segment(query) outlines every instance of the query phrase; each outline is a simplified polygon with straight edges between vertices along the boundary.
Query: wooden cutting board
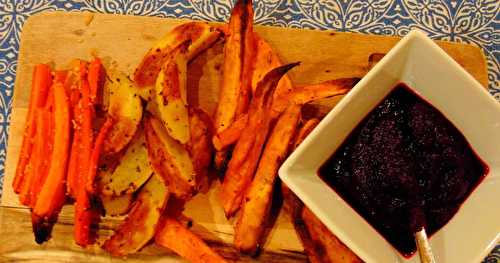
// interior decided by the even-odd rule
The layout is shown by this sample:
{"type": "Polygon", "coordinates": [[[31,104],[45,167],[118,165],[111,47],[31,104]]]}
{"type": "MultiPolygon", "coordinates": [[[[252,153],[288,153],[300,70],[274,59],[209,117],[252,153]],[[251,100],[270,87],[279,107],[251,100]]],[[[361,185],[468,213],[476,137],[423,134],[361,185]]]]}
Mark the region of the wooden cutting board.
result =
{"type": "MultiPolygon", "coordinates": [[[[106,66],[114,66],[128,74],[132,72],[145,53],[154,43],[174,26],[187,20],[131,16],[79,13],[50,12],[38,14],[29,18],[23,28],[11,116],[3,194],[0,210],[0,260],[12,260],[92,262],[113,262],[123,260],[110,257],[96,246],[85,250],[75,245],[72,238],[73,207],[68,205],[64,208],[54,229],[53,238],[42,246],[36,245],[33,240],[29,210],[19,205],[17,196],[13,193],[11,185],[17,161],[28,104],[32,69],[35,63],[52,63],[58,68],[64,68],[73,58],[90,59],[92,53],[102,58],[106,66]]],[[[400,38],[394,37],[377,36],[327,31],[317,31],[257,26],[256,31],[272,45],[284,62],[302,61],[302,65],[289,73],[294,84],[313,83],[341,77],[362,77],[368,70],[368,57],[374,53],[387,53],[400,38]]],[[[219,184],[215,183],[208,193],[198,195],[187,206],[186,215],[194,219],[193,230],[226,257],[243,261],[256,260],[239,255],[232,247],[233,220],[227,221],[217,199],[219,184]]],[[[219,42],[189,65],[189,103],[196,104],[212,114],[217,100],[222,58],[222,43],[219,42]]],[[[286,212],[282,209],[268,237],[259,260],[266,262],[305,262],[306,257],[286,212]]],[[[481,50],[475,46],[446,42],[437,43],[484,86],[488,84],[486,62],[481,50]]],[[[144,260],[151,261],[179,260],[172,253],[153,244],[127,259],[132,262],[144,260]]],[[[337,99],[317,103],[314,114],[323,115],[336,103],[337,99]]],[[[101,234],[106,237],[120,220],[104,219],[101,234]]]]}

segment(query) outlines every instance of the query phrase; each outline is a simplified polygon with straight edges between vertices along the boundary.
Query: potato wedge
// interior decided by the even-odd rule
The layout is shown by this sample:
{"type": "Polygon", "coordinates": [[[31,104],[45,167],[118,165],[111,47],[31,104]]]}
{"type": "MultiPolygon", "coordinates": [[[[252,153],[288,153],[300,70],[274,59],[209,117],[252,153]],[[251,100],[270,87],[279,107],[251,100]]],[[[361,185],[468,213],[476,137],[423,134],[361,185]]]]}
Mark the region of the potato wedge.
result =
{"type": "Polygon", "coordinates": [[[168,189],[160,176],[153,175],[141,190],[128,216],[115,232],[103,245],[103,249],[115,256],[124,256],[138,251],[153,238],[158,222],[166,204],[169,196],[168,189]]]}
{"type": "Polygon", "coordinates": [[[186,144],[189,140],[190,135],[189,126],[189,120],[187,104],[186,82],[187,80],[187,59],[186,54],[189,43],[185,43],[175,50],[166,61],[158,75],[156,82],[155,95],[155,100],[160,117],[167,130],[168,134],[173,138],[183,144],[186,144]]]}
{"type": "Polygon", "coordinates": [[[304,207],[301,214],[302,220],[307,230],[308,235],[312,242],[318,258],[320,258],[321,262],[342,263],[357,263],[363,261],[346,246],[334,235],[327,228],[307,207],[304,207]]]}
{"type": "Polygon", "coordinates": [[[105,86],[109,93],[109,99],[108,114],[113,118],[114,123],[104,142],[103,149],[103,154],[112,154],[120,151],[130,142],[138,127],[142,117],[143,111],[141,100],[137,93],[137,89],[128,77],[120,73],[117,73],[110,77],[106,83],[105,86]]]}
{"type": "Polygon", "coordinates": [[[194,194],[196,183],[195,172],[193,164],[189,153],[184,146],[174,139],[170,137],[160,121],[152,116],[148,116],[145,120],[145,126],[146,142],[148,153],[148,157],[152,166],[154,171],[164,179],[168,186],[171,194],[180,199],[188,199],[194,194]]]}
{"type": "Polygon", "coordinates": [[[211,249],[203,240],[188,229],[177,220],[171,217],[164,217],[155,236],[155,243],[161,246],[170,249],[184,258],[194,263],[222,263],[227,262],[224,258],[211,249]]]}
{"type": "Polygon", "coordinates": [[[120,159],[119,163],[113,171],[105,170],[100,170],[98,176],[98,189],[100,189],[101,194],[107,196],[120,196],[126,194],[130,194],[134,192],[142,186],[146,182],[153,172],[149,162],[145,139],[144,131],[139,129],[127,148],[124,154],[120,159]]]}
{"type": "Polygon", "coordinates": [[[190,22],[179,25],[171,30],[148,51],[134,72],[134,82],[141,88],[154,85],[158,74],[160,71],[169,53],[183,43],[187,41],[191,43],[188,48],[187,53],[187,60],[190,60],[198,54],[213,44],[222,34],[221,30],[217,27],[214,27],[204,22],[190,22]]]}
{"type": "Polygon", "coordinates": [[[270,127],[271,117],[269,113],[272,103],[273,94],[277,84],[281,77],[289,70],[300,63],[294,63],[276,68],[269,72],[259,84],[250,105],[248,114],[249,118],[247,127],[243,132],[236,145],[223,180],[220,198],[227,218],[230,218],[240,207],[245,192],[253,177],[264,144],[270,127]]]}
{"type": "Polygon", "coordinates": [[[110,216],[118,216],[126,214],[130,209],[134,200],[133,195],[134,194],[128,193],[130,194],[125,194],[118,196],[112,196],[100,195],[101,204],[102,204],[105,214],[105,215],[110,216]]]}
{"type": "Polygon", "coordinates": [[[279,118],[272,131],[268,139],[260,160],[255,176],[249,188],[246,192],[239,217],[235,227],[235,235],[234,244],[236,248],[245,253],[255,254],[261,241],[269,214],[269,210],[271,206],[274,186],[278,170],[287,155],[297,129],[301,114],[301,105],[291,104],[279,118]]]}
{"type": "Polygon", "coordinates": [[[208,114],[201,110],[193,107],[191,107],[189,111],[190,115],[190,125],[191,139],[187,146],[187,149],[192,159],[196,175],[196,184],[198,190],[208,188],[209,179],[208,176],[208,170],[212,160],[213,154],[213,148],[210,139],[213,133],[213,128],[211,120],[208,114]]]}

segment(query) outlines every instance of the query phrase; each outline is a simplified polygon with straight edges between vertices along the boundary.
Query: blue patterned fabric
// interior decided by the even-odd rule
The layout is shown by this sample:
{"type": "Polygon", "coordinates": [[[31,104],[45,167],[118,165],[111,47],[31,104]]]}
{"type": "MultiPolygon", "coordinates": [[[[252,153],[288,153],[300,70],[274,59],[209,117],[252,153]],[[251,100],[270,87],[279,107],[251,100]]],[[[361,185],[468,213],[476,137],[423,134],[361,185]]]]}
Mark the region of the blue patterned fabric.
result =
{"type": "MultiPolygon", "coordinates": [[[[256,23],[286,27],[305,28],[325,30],[330,29],[371,34],[403,36],[413,28],[418,28],[426,32],[434,39],[471,43],[482,48],[486,56],[488,65],[489,91],[496,99],[500,100],[500,1],[496,0],[321,0],[254,0],[256,23]]],[[[224,21],[228,18],[234,1],[226,0],[79,0],[68,1],[58,0],[0,0],[0,197],[1,195],[9,120],[19,47],[20,34],[24,23],[30,15],[44,11],[55,10],[78,12],[83,11],[164,17],[190,18],[199,20],[224,21]]],[[[500,263],[500,246],[497,246],[493,253],[484,261],[490,263],[500,263]]]]}

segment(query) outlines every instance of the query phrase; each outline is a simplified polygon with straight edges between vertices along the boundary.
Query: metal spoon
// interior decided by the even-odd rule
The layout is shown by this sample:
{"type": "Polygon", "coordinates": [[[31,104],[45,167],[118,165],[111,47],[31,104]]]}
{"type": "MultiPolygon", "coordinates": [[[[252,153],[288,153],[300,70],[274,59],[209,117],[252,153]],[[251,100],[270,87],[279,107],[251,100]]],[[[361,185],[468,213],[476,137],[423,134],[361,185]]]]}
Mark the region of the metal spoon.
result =
{"type": "Polygon", "coordinates": [[[434,263],[436,262],[434,258],[430,244],[424,227],[422,227],[419,231],[414,234],[416,243],[420,258],[420,262],[423,263],[434,263]]]}

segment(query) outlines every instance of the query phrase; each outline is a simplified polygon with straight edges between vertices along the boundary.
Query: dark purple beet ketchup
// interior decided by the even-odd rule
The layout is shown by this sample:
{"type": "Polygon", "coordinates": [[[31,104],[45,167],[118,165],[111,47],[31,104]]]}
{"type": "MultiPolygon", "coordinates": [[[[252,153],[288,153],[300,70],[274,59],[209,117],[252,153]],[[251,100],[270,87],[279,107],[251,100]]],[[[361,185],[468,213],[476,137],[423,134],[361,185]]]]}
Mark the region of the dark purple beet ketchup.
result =
{"type": "Polygon", "coordinates": [[[441,228],[452,218],[466,198],[487,173],[488,168],[475,153],[459,130],[436,109],[411,91],[403,84],[399,84],[391,92],[353,131],[333,155],[323,165],[318,172],[321,178],[327,183],[389,242],[403,255],[407,257],[413,255],[416,250],[413,234],[417,228],[424,225],[429,236],[441,228]]]}

